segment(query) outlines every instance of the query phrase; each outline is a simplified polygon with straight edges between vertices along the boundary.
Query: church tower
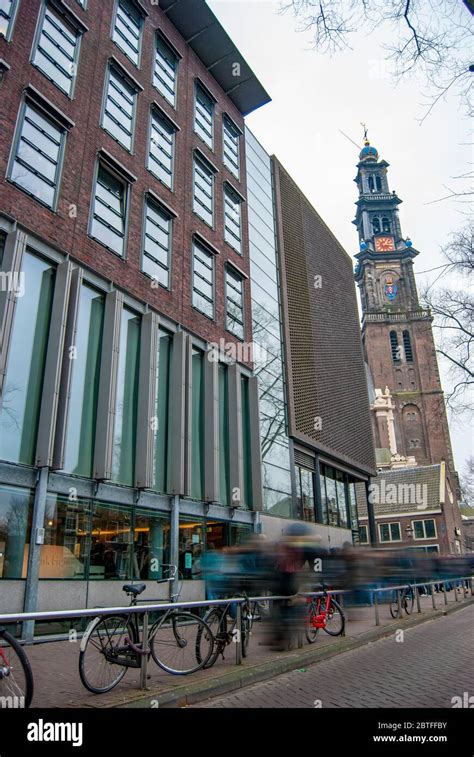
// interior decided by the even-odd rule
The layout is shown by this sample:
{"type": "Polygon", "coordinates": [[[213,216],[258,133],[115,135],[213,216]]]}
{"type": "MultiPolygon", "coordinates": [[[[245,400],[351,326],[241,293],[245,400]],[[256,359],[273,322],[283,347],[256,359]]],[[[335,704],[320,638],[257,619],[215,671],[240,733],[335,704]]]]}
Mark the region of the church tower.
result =
{"type": "MultiPolygon", "coordinates": [[[[419,302],[412,261],[419,254],[408,237],[402,235],[398,209],[401,202],[395,191],[390,190],[388,179],[388,164],[366,138],[360,153],[355,180],[359,193],[355,223],[359,234],[360,252],[356,255],[357,263],[355,277],[360,290],[362,306],[362,333],[365,355],[374,389],[385,396],[388,388],[393,416],[392,451],[404,457],[414,457],[418,465],[438,464],[444,459],[453,490],[457,489],[449,432],[432,331],[432,318],[429,310],[423,309],[419,302]]],[[[375,446],[386,449],[387,443],[373,413],[375,446]]]]}

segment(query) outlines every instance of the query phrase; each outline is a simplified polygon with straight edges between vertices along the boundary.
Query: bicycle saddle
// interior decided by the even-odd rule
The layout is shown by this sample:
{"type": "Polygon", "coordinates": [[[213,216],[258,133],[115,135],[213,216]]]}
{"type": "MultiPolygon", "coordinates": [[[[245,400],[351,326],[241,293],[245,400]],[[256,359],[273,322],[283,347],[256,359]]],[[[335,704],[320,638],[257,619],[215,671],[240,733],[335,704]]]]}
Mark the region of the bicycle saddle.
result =
{"type": "Polygon", "coordinates": [[[133,594],[135,596],[137,596],[143,592],[146,588],[146,584],[137,584],[133,585],[129,584],[131,585],[124,585],[122,588],[125,592],[133,594]]]}

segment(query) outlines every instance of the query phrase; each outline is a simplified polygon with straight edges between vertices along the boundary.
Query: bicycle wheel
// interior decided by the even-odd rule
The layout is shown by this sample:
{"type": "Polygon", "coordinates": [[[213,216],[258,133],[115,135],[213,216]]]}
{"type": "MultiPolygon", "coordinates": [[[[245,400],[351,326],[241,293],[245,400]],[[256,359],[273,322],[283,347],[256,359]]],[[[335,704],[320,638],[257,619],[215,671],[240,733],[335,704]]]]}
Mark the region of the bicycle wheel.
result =
{"type": "Polygon", "coordinates": [[[150,647],[152,656],[157,665],[167,672],[176,675],[185,675],[190,674],[204,667],[212,654],[214,646],[214,639],[211,629],[204,620],[190,613],[174,611],[165,615],[152,629],[150,635],[150,647]]]}
{"type": "Polygon", "coordinates": [[[389,607],[391,616],[395,619],[398,618],[399,611],[398,610],[398,591],[400,590],[394,590],[392,593],[389,607]]]}
{"type": "MultiPolygon", "coordinates": [[[[207,668],[212,667],[223,652],[227,643],[227,616],[221,608],[214,608],[207,612],[204,617],[204,621],[210,629],[213,636],[213,648],[208,660],[202,667],[207,668]]],[[[196,659],[200,664],[203,659],[203,653],[201,650],[201,640],[206,631],[202,626],[198,631],[196,639],[196,659]]]]}
{"type": "Polygon", "coordinates": [[[28,708],[32,701],[34,685],[31,667],[27,656],[23,648],[15,638],[5,630],[0,632],[0,699],[5,707],[15,707],[28,708]]]}
{"type": "Polygon", "coordinates": [[[82,683],[91,693],[105,693],[114,688],[122,679],[127,671],[127,666],[123,664],[127,659],[131,662],[136,661],[136,654],[128,645],[125,638],[134,639],[134,630],[129,618],[125,616],[109,616],[111,617],[96,618],[90,623],[81,642],[81,649],[79,657],[79,672],[82,683]]]}
{"type": "Polygon", "coordinates": [[[320,611],[317,603],[311,602],[309,606],[309,611],[307,617],[306,627],[305,630],[306,638],[309,644],[313,644],[316,640],[318,635],[319,629],[313,625],[313,620],[320,611]]]}
{"type": "Polygon", "coordinates": [[[339,603],[331,597],[330,604],[326,612],[326,618],[324,630],[331,636],[337,636],[343,634],[345,627],[345,615],[339,603]]]}
{"type": "Polygon", "coordinates": [[[413,588],[410,586],[403,590],[402,601],[402,606],[408,616],[412,613],[414,604],[414,593],[413,588]]]}

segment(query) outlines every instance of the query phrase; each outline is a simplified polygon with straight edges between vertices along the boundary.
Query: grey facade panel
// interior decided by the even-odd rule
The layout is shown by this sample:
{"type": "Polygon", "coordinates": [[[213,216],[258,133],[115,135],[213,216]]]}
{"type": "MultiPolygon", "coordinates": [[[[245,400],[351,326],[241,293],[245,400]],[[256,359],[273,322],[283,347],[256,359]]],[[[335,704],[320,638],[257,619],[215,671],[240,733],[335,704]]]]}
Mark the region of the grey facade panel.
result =
{"type": "Polygon", "coordinates": [[[182,332],[178,332],[174,335],[170,377],[169,424],[169,459],[168,470],[169,494],[187,494],[189,490],[189,484],[185,476],[185,420],[186,404],[185,400],[186,390],[186,367],[189,362],[186,358],[186,352],[191,346],[188,337],[182,332]]]}
{"type": "Polygon", "coordinates": [[[6,236],[2,265],[2,274],[6,281],[0,289],[0,403],[7,366],[7,359],[14,313],[17,298],[13,284],[20,272],[23,253],[26,249],[28,237],[24,232],[17,231],[6,236]]]}
{"type": "Polygon", "coordinates": [[[153,420],[155,408],[157,362],[158,331],[159,319],[155,313],[148,312],[142,318],[140,344],[140,354],[138,400],[136,448],[135,481],[136,488],[150,488],[153,484],[153,470],[155,427],[153,420]]]}
{"type": "Polygon", "coordinates": [[[242,414],[241,407],[241,375],[239,366],[237,364],[229,365],[228,372],[228,406],[229,428],[229,475],[232,506],[237,507],[242,503],[243,480],[242,414]]]}
{"type": "Polygon", "coordinates": [[[259,403],[258,388],[258,380],[255,376],[249,377],[249,398],[250,432],[251,461],[252,475],[252,510],[263,510],[262,487],[262,467],[260,437],[259,403]]]}
{"type": "Polygon", "coordinates": [[[279,251],[282,274],[285,329],[289,398],[289,421],[291,434],[338,458],[371,475],[375,474],[375,459],[371,428],[368,396],[351,259],[278,161],[273,157],[279,227],[279,251]]]}
{"type": "Polygon", "coordinates": [[[218,501],[219,497],[218,477],[219,471],[218,467],[219,457],[218,412],[218,365],[216,361],[209,359],[211,353],[207,352],[205,356],[204,363],[204,499],[208,502],[218,501]]]}

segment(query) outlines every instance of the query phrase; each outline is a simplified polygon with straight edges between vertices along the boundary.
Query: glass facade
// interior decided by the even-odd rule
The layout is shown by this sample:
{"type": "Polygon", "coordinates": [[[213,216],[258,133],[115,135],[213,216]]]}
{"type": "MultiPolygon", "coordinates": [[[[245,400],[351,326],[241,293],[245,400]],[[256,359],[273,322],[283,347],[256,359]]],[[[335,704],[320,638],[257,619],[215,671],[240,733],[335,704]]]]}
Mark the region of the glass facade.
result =
{"type": "Polygon", "coordinates": [[[315,498],[314,491],[313,472],[300,466],[296,466],[297,511],[300,519],[311,522],[316,521],[315,506],[315,498]]]}
{"type": "Polygon", "coordinates": [[[271,166],[269,157],[250,131],[246,128],[247,198],[249,221],[249,248],[250,252],[253,332],[255,372],[259,380],[260,421],[264,510],[268,513],[284,517],[293,517],[289,446],[287,434],[283,362],[276,251],[271,166]]]}
{"type": "Polygon", "coordinates": [[[198,500],[203,498],[204,488],[204,388],[203,384],[204,374],[204,354],[200,350],[192,349],[192,393],[191,426],[192,430],[191,435],[191,497],[198,500]]]}
{"type": "Polygon", "coordinates": [[[33,494],[32,490],[16,487],[0,486],[0,578],[9,579],[17,579],[26,578],[27,570],[28,553],[30,541],[32,511],[33,507],[33,494]]]}
{"type": "Polygon", "coordinates": [[[75,344],[72,353],[72,373],[65,449],[64,470],[73,474],[88,477],[92,475],[100,369],[104,307],[105,300],[104,296],[86,284],[81,286],[75,344]]]}
{"type": "Polygon", "coordinates": [[[7,366],[0,413],[0,459],[31,465],[35,462],[36,443],[47,346],[49,332],[55,276],[55,268],[43,259],[27,251],[23,255],[21,272],[27,285],[28,296],[17,297],[11,336],[7,366]]]}
{"type": "Polygon", "coordinates": [[[139,348],[140,338],[140,318],[133,312],[123,307],[121,319],[120,340],[117,379],[117,384],[113,449],[112,474],[112,480],[118,483],[133,486],[134,482],[135,454],[138,390],[139,348]]]}

